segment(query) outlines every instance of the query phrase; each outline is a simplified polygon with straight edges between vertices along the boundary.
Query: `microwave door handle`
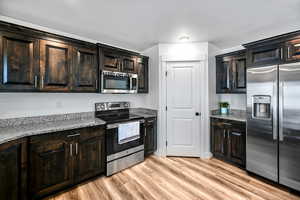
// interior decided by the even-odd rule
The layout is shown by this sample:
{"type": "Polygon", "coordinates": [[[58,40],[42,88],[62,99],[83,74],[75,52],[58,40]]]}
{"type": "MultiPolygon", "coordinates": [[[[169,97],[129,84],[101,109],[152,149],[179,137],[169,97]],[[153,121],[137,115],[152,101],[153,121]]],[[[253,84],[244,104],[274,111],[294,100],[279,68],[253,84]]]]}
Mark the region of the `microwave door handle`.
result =
{"type": "Polygon", "coordinates": [[[128,90],[132,90],[133,89],[132,86],[132,79],[134,78],[130,77],[129,80],[130,78],[130,89],[128,90]]]}

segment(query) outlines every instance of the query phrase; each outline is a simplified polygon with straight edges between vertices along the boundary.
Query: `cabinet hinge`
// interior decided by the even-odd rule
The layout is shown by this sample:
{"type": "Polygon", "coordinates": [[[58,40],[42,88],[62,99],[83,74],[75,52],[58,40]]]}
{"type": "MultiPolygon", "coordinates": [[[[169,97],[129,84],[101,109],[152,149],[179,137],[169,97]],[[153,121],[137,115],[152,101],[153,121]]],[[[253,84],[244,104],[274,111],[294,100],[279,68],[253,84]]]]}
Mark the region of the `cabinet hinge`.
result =
{"type": "Polygon", "coordinates": [[[167,76],[168,72],[166,70],[165,75],[166,76],[167,76]]]}
{"type": "Polygon", "coordinates": [[[166,109],[166,112],[168,110],[167,105],[165,109],[166,109]]]}
{"type": "Polygon", "coordinates": [[[168,141],[166,141],[166,146],[168,146],[168,141]]]}

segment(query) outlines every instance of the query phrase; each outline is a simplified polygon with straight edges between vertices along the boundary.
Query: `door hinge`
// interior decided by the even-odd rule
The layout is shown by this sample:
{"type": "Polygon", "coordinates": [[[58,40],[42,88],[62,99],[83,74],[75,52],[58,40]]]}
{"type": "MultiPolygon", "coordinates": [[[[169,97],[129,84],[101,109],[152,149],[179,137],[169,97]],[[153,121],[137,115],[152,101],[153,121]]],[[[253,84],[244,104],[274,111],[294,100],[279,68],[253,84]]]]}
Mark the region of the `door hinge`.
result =
{"type": "Polygon", "coordinates": [[[168,72],[166,70],[165,75],[166,76],[167,76],[168,72]]]}
{"type": "Polygon", "coordinates": [[[168,146],[168,141],[166,141],[166,146],[168,146]]]}

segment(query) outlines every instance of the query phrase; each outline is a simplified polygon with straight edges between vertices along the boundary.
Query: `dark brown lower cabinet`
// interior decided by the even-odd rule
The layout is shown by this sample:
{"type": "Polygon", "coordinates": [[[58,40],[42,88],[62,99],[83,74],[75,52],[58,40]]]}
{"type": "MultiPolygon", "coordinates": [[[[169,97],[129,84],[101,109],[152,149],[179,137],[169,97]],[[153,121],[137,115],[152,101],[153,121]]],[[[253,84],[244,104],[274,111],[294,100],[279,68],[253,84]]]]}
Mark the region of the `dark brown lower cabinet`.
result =
{"type": "Polygon", "coordinates": [[[76,171],[75,176],[76,174],[76,183],[102,173],[103,173],[105,169],[104,165],[105,161],[105,146],[104,129],[94,128],[86,128],[81,131],[79,141],[75,146],[76,153],[77,155],[77,160],[76,165],[77,163],[76,171]]]}
{"type": "Polygon", "coordinates": [[[145,156],[147,156],[155,152],[157,148],[157,123],[156,118],[148,118],[147,120],[146,118],[145,131],[145,156]]]}
{"type": "Polygon", "coordinates": [[[216,119],[212,118],[211,121],[211,150],[214,156],[215,157],[227,161],[240,167],[245,167],[246,155],[246,126],[244,122],[233,121],[231,120],[216,119]]]}
{"type": "Polygon", "coordinates": [[[100,127],[93,128],[86,128],[70,131],[47,134],[47,135],[31,137],[29,146],[30,152],[30,196],[34,199],[39,198],[72,185],[83,180],[104,172],[104,129],[100,127]]]}
{"type": "Polygon", "coordinates": [[[27,198],[27,143],[25,138],[21,140],[15,141],[7,143],[0,145],[0,200],[26,200],[27,198]]]}

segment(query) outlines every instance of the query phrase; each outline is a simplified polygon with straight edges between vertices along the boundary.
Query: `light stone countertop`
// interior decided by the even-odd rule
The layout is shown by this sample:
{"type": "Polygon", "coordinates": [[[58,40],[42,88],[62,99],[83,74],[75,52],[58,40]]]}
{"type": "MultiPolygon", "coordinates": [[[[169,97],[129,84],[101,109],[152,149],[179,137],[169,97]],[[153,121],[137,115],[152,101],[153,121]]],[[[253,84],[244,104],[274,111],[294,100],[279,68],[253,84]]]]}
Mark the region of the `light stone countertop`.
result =
{"type": "Polygon", "coordinates": [[[211,113],[210,117],[213,118],[224,119],[231,120],[235,121],[246,122],[246,111],[242,110],[230,110],[230,113],[226,115],[224,115],[220,114],[218,110],[213,110],[211,113]]]}

